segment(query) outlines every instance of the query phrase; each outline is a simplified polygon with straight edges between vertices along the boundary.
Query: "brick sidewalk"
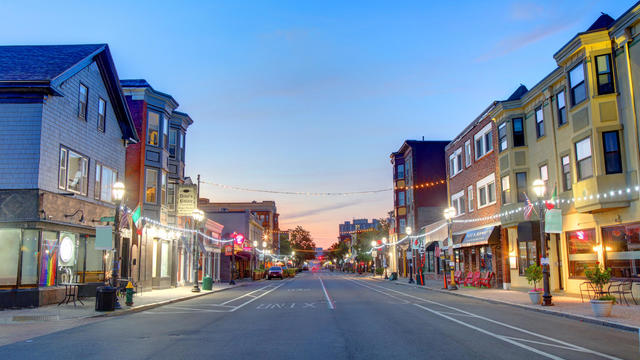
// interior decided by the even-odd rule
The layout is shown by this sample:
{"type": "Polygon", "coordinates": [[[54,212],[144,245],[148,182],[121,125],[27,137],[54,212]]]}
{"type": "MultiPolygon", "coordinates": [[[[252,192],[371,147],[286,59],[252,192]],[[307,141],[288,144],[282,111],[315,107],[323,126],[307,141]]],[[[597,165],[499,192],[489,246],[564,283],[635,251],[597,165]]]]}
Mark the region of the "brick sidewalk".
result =
{"type": "MultiPolygon", "coordinates": [[[[579,297],[556,294],[552,293],[554,306],[550,307],[544,307],[540,305],[532,305],[526,289],[510,290],[478,288],[472,287],[460,287],[457,291],[442,290],[443,282],[438,280],[425,280],[425,287],[408,283],[408,278],[399,278],[398,281],[390,282],[396,284],[410,286],[449,293],[454,295],[470,297],[483,300],[511,305],[535,311],[539,311],[557,315],[633,331],[640,331],[640,306],[634,305],[630,299],[632,305],[615,304],[610,317],[599,318],[594,316],[588,299],[583,303],[579,297]]],[[[375,280],[381,280],[378,276],[375,280]]]]}

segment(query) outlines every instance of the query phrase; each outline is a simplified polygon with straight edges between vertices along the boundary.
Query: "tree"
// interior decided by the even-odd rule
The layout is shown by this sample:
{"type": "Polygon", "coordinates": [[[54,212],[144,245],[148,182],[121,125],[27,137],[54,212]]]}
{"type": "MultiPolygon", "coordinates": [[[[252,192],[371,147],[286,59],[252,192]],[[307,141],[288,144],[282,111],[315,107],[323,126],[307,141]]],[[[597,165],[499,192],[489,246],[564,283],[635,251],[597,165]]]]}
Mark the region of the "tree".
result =
{"type": "Polygon", "coordinates": [[[315,259],[315,251],[316,245],[314,241],[312,240],[310,232],[306,230],[301,226],[297,226],[295,229],[290,231],[290,235],[289,240],[292,251],[296,251],[296,256],[298,256],[305,260],[311,259],[315,259]]]}
{"type": "Polygon", "coordinates": [[[280,247],[280,254],[283,255],[290,255],[292,251],[291,243],[290,242],[288,233],[280,233],[279,237],[280,239],[280,243],[279,241],[280,247]]]}

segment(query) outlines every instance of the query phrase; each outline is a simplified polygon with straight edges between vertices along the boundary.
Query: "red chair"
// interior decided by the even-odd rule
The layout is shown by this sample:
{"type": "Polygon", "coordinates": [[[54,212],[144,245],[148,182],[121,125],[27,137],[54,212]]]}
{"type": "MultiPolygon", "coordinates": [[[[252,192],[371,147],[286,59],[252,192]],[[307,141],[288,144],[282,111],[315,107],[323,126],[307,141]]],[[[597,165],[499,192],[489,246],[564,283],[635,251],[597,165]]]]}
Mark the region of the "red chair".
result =
{"type": "Polygon", "coordinates": [[[459,285],[462,280],[463,275],[464,275],[462,271],[458,270],[459,271],[455,271],[454,276],[455,283],[459,285]]]}
{"type": "Polygon", "coordinates": [[[479,272],[475,272],[470,271],[464,281],[463,285],[466,286],[471,286],[479,277],[479,272]],[[476,276],[477,273],[477,278],[476,276]]]}
{"type": "Polygon", "coordinates": [[[484,286],[488,288],[491,288],[491,282],[495,274],[492,272],[487,272],[485,276],[485,277],[480,278],[478,285],[478,287],[480,287],[484,286]]]}

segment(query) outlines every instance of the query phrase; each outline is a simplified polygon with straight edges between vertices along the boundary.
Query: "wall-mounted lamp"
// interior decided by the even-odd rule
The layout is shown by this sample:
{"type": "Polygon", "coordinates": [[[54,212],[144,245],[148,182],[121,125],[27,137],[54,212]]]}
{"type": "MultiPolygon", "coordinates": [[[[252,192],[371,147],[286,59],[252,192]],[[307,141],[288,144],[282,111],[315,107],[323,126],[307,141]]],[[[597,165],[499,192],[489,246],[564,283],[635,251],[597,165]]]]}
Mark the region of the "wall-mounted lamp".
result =
{"type": "Polygon", "coordinates": [[[84,213],[82,209],[78,209],[72,214],[65,214],[64,216],[65,218],[69,218],[73,217],[79,213],[81,214],[81,216],[79,220],[80,223],[84,223],[85,219],[84,218],[84,213]]]}

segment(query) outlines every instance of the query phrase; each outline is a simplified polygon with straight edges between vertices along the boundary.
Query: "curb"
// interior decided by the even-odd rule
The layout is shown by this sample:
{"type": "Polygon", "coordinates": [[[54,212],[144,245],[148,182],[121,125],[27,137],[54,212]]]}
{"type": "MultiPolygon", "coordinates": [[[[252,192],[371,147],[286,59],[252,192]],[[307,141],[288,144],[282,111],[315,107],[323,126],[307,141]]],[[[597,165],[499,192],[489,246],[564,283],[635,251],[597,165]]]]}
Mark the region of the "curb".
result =
{"type": "Polygon", "coordinates": [[[250,283],[242,283],[214,291],[208,292],[203,292],[188,296],[180,298],[166,300],[148,304],[138,306],[125,309],[117,310],[111,312],[107,312],[99,314],[86,317],[84,318],[95,318],[112,317],[125,315],[133,313],[145,311],[151,309],[170,304],[184,301],[200,297],[217,293],[236,288],[246,286],[250,283]]]}
{"type": "MultiPolygon", "coordinates": [[[[532,307],[527,305],[519,304],[501,300],[483,298],[467,294],[458,293],[447,290],[409,284],[398,282],[393,282],[397,285],[409,286],[414,288],[438,292],[440,293],[484,301],[490,303],[507,305],[531,311],[540,312],[548,314],[567,318],[575,320],[618,329],[631,332],[640,332],[640,327],[594,318],[586,316],[561,312],[544,308],[540,308],[532,307]]],[[[384,282],[384,280],[374,279],[375,280],[384,282]]]]}

